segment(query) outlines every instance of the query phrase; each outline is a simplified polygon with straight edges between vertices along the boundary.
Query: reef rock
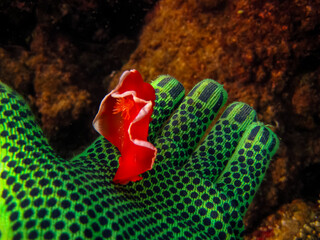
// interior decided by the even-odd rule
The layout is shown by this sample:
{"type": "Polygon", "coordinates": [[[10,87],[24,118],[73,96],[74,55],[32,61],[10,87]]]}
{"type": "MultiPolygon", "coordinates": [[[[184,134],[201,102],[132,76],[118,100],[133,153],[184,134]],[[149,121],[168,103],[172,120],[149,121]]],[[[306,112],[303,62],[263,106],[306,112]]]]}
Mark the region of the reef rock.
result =
{"type": "MultiPolygon", "coordinates": [[[[257,223],[273,209],[286,202],[290,202],[297,197],[303,197],[307,184],[299,179],[303,177],[309,167],[319,163],[320,121],[319,107],[320,103],[319,91],[320,83],[320,40],[319,35],[320,17],[320,1],[294,0],[250,1],[246,0],[234,1],[210,1],[198,0],[179,1],[161,0],[147,18],[148,22],[143,29],[138,47],[131,56],[129,61],[115,77],[110,89],[114,86],[122,70],[134,68],[140,71],[145,79],[151,80],[161,73],[169,74],[182,81],[186,89],[190,90],[197,82],[205,78],[212,78],[223,84],[229,95],[229,101],[242,101],[248,103],[257,110],[261,121],[271,125],[281,140],[280,150],[272,163],[268,174],[245,219],[249,229],[255,227],[257,223]]],[[[312,185],[317,185],[320,177],[312,185]]],[[[316,190],[310,190],[317,196],[316,190]]],[[[316,172],[308,172],[309,176],[316,172]]]]}
{"type": "Polygon", "coordinates": [[[298,199],[288,204],[283,205],[277,212],[269,216],[265,219],[260,227],[254,232],[248,236],[245,237],[246,240],[257,240],[261,239],[270,240],[302,240],[307,239],[312,240],[316,240],[320,238],[320,200],[318,200],[318,206],[313,205],[302,200],[298,199]]]}
{"type": "Polygon", "coordinates": [[[101,100],[107,93],[107,89],[102,88],[103,78],[122,66],[136,46],[138,33],[146,13],[156,1],[151,0],[131,1],[121,2],[112,0],[103,2],[96,0],[67,1],[59,0],[57,1],[29,1],[25,2],[17,1],[1,1],[0,6],[0,20],[7,23],[0,30],[0,78],[25,96],[36,113],[43,130],[59,153],[65,156],[72,156],[74,151],[80,146],[88,144],[96,135],[92,128],[92,120],[101,100]]]}

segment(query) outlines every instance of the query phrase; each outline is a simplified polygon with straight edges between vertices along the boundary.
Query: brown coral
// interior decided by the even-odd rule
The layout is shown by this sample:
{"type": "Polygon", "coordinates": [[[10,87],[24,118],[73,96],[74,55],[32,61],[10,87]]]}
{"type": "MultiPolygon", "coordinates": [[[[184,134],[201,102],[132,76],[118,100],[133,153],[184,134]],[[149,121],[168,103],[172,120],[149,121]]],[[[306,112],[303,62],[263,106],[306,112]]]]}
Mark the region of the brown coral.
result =
{"type": "MultiPolygon", "coordinates": [[[[93,136],[90,132],[91,120],[105,91],[101,87],[102,79],[105,79],[105,87],[112,89],[122,71],[133,68],[138,69],[146,80],[151,80],[160,74],[170,74],[182,82],[188,91],[202,78],[212,78],[222,83],[229,93],[230,101],[244,101],[256,109],[262,121],[273,125],[281,140],[281,146],[277,156],[271,164],[270,170],[246,216],[247,231],[254,231],[261,220],[281,205],[287,203],[298,197],[315,199],[319,178],[315,170],[320,162],[320,115],[319,111],[320,61],[320,44],[319,31],[320,0],[310,1],[304,0],[236,1],[180,0],[176,1],[162,0],[146,18],[146,24],[141,34],[140,43],[127,64],[117,74],[113,72],[121,67],[136,44],[135,39],[121,36],[121,31],[124,27],[130,35],[138,34],[137,25],[141,24],[141,18],[132,25],[121,14],[129,9],[132,13],[131,18],[137,19],[144,7],[152,5],[153,1],[145,0],[130,2],[130,6],[119,5],[119,1],[80,0],[82,1],[50,1],[37,5],[34,0],[24,4],[17,1],[3,1],[0,5],[4,10],[0,12],[0,18],[8,22],[6,28],[0,30],[0,40],[3,47],[0,51],[0,78],[24,94],[38,113],[38,118],[52,142],[61,143],[60,151],[70,153],[70,145],[80,145],[89,141],[93,136]],[[110,79],[114,80],[109,87],[110,79]],[[121,23],[120,30],[117,23],[121,23]]],[[[265,224],[260,236],[273,235],[269,227],[265,224]]],[[[297,207],[296,215],[308,208],[304,202],[306,207],[297,207]]],[[[292,208],[284,208],[280,211],[284,213],[292,208]]]]}
{"type": "Polygon", "coordinates": [[[221,1],[214,1],[211,7],[204,7],[209,1],[178,1],[162,0],[148,17],[148,22],[144,28],[140,38],[140,44],[120,72],[125,69],[136,68],[142,73],[143,77],[149,80],[154,79],[156,75],[164,73],[172,75],[182,82],[188,91],[199,80],[210,77],[221,82],[228,91],[230,101],[244,101],[256,109],[262,121],[276,126],[275,130],[281,139],[281,150],[272,164],[268,175],[247,215],[246,221],[250,229],[264,216],[274,208],[285,202],[289,202],[297,196],[301,196],[305,185],[298,180],[303,169],[317,163],[320,152],[312,148],[315,142],[319,142],[319,116],[320,56],[320,39],[318,34],[320,22],[320,1],[290,0],[282,1],[275,0],[269,1],[248,0],[230,1],[214,4],[221,1]]]}
{"type": "Polygon", "coordinates": [[[307,203],[300,199],[298,199],[289,204],[283,205],[276,213],[271,215],[263,221],[262,225],[254,232],[248,236],[245,237],[245,239],[259,240],[259,239],[272,240],[288,240],[295,239],[293,240],[307,239],[314,240],[319,239],[320,235],[320,224],[319,220],[320,214],[320,210],[319,206],[313,206],[307,203]]]}
{"type": "Polygon", "coordinates": [[[0,78],[20,92],[23,93],[35,111],[45,133],[58,152],[66,156],[72,156],[74,150],[77,146],[86,145],[95,135],[91,123],[100,101],[107,92],[102,87],[103,78],[114,70],[120,68],[136,45],[136,35],[146,11],[152,5],[154,1],[142,1],[126,4],[111,0],[102,2],[95,0],[67,1],[53,1],[20,3],[19,1],[6,1],[0,2],[0,19],[8,23],[4,29],[0,28],[0,47],[0,78]],[[126,24],[130,18],[130,25],[126,24]]]}

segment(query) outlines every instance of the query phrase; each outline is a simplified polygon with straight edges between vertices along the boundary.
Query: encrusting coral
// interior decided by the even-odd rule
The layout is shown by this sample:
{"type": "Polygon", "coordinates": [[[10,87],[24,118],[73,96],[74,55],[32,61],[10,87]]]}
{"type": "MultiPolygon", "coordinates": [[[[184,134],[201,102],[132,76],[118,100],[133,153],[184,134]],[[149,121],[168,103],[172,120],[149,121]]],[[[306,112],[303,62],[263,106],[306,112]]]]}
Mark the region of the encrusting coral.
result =
{"type": "Polygon", "coordinates": [[[271,215],[264,219],[260,227],[255,231],[251,234],[245,237],[246,240],[260,240],[258,239],[273,240],[315,240],[319,239],[320,235],[320,224],[319,220],[320,216],[319,200],[317,206],[313,206],[300,199],[299,199],[287,204],[283,205],[277,212],[271,215]]]}
{"type": "Polygon", "coordinates": [[[312,195],[312,202],[317,200],[319,176],[317,169],[320,153],[319,110],[320,98],[319,39],[318,35],[320,22],[320,1],[296,0],[247,1],[193,0],[181,1],[160,0],[152,12],[147,15],[145,24],[142,19],[156,1],[143,0],[139,1],[103,1],[92,0],[70,1],[46,1],[45,5],[32,0],[26,2],[5,0],[0,3],[0,19],[7,24],[0,30],[0,78],[25,96],[35,113],[43,129],[60,154],[64,156],[74,156],[74,149],[87,143],[96,136],[90,127],[92,118],[97,110],[98,104],[108,86],[112,89],[123,70],[116,72],[126,62],[130,54],[136,47],[140,26],[145,25],[141,35],[139,45],[123,69],[137,68],[141,73],[144,79],[149,80],[159,74],[168,73],[181,80],[188,91],[200,79],[210,77],[222,83],[230,94],[230,101],[241,100],[258,110],[260,119],[272,125],[282,140],[282,145],[276,158],[271,164],[270,170],[247,214],[246,221],[250,232],[255,230],[263,219],[286,203],[290,203],[295,199],[312,195]],[[105,90],[101,86],[101,80],[105,78],[105,90]],[[121,28],[116,27],[121,22],[121,28]]]}
{"type": "Polygon", "coordinates": [[[25,95],[35,111],[44,131],[49,138],[51,143],[55,145],[60,154],[71,157],[77,148],[86,144],[95,137],[94,132],[90,128],[90,120],[94,115],[100,100],[105,92],[101,85],[103,78],[122,66],[136,46],[136,37],[147,10],[152,7],[154,1],[144,0],[131,2],[90,0],[72,1],[52,1],[40,2],[31,0],[26,2],[3,0],[0,4],[0,20],[7,23],[0,30],[0,79],[25,95]]]}
{"type": "MultiPolygon", "coordinates": [[[[176,1],[164,0],[159,2],[153,12],[149,14],[141,35],[139,45],[123,68],[137,68],[145,79],[165,72],[181,80],[188,90],[200,79],[208,77],[218,80],[230,92],[230,100],[241,100],[259,110],[259,117],[264,121],[273,125],[282,140],[282,146],[278,156],[271,165],[270,172],[258,195],[247,216],[247,224],[254,228],[265,216],[285,202],[290,202],[297,197],[305,197],[303,192],[310,187],[305,182],[296,180],[303,178],[304,171],[319,163],[320,147],[320,116],[319,112],[320,98],[320,60],[319,56],[320,46],[319,30],[320,20],[320,1],[295,0],[249,1],[245,0],[235,1],[211,1],[212,5],[208,7],[208,1],[176,1]]],[[[318,185],[319,177],[315,180],[311,185],[318,185]]],[[[112,88],[120,75],[116,75],[112,88]]]]}

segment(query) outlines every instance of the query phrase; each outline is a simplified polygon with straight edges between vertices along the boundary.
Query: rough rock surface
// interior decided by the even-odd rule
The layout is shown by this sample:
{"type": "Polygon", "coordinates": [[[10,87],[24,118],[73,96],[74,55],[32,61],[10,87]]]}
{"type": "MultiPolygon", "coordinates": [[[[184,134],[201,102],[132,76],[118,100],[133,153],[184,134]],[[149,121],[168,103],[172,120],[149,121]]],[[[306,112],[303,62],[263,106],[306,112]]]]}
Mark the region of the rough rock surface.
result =
{"type": "Polygon", "coordinates": [[[258,240],[266,239],[271,240],[304,240],[302,239],[316,240],[320,238],[320,200],[318,200],[318,206],[315,206],[300,199],[298,199],[288,204],[283,205],[277,212],[271,215],[264,219],[260,227],[254,232],[248,236],[245,237],[245,239],[258,240]]]}
{"type": "MultiPolygon", "coordinates": [[[[0,26],[0,78],[23,94],[32,106],[45,132],[61,154],[68,157],[76,147],[89,143],[94,136],[91,121],[107,88],[112,89],[123,70],[137,68],[148,81],[160,74],[169,74],[182,81],[187,91],[199,81],[205,78],[212,78],[224,84],[229,94],[229,102],[240,101],[248,103],[256,109],[261,120],[272,125],[281,140],[281,147],[246,217],[248,236],[260,226],[268,228],[264,237],[272,235],[268,229],[274,222],[262,221],[282,205],[291,203],[296,198],[307,200],[295,208],[299,213],[313,207],[309,203],[315,202],[320,191],[319,182],[320,160],[320,97],[319,93],[320,83],[320,0],[309,1],[305,0],[236,1],[208,0],[161,0],[147,16],[138,47],[136,38],[143,23],[143,17],[156,1],[152,0],[128,1],[122,3],[116,0],[104,1],[92,0],[70,1],[29,1],[25,2],[4,0],[0,4],[0,21],[8,24],[0,26]],[[123,65],[136,47],[128,62],[123,65]]],[[[290,212],[292,208],[282,207],[279,211],[290,212]]]]}
{"type": "Polygon", "coordinates": [[[92,0],[70,1],[5,1],[0,2],[0,19],[2,23],[0,30],[0,78],[24,95],[38,114],[38,119],[50,141],[63,156],[72,156],[75,149],[80,146],[88,144],[95,135],[91,123],[97,111],[100,101],[108,91],[101,86],[104,78],[122,66],[136,46],[138,33],[146,13],[156,1],[145,0],[120,2],[111,0],[107,1],[92,0]]]}
{"type": "MultiPolygon", "coordinates": [[[[151,80],[158,74],[167,73],[182,81],[188,91],[194,84],[204,78],[212,78],[224,84],[229,94],[229,101],[244,101],[256,109],[261,120],[273,126],[281,140],[280,151],[272,163],[268,174],[247,215],[246,221],[249,232],[267,215],[282,204],[291,202],[296,197],[311,197],[314,202],[319,192],[319,176],[315,169],[319,170],[320,140],[319,120],[320,116],[319,108],[320,100],[319,92],[320,82],[320,39],[319,35],[320,17],[320,1],[297,0],[293,1],[249,1],[245,0],[235,1],[210,1],[184,1],[162,0],[148,16],[148,21],[143,30],[138,47],[122,69],[137,68],[147,80],[151,80]]],[[[110,86],[114,86],[116,79],[110,86]]]]}

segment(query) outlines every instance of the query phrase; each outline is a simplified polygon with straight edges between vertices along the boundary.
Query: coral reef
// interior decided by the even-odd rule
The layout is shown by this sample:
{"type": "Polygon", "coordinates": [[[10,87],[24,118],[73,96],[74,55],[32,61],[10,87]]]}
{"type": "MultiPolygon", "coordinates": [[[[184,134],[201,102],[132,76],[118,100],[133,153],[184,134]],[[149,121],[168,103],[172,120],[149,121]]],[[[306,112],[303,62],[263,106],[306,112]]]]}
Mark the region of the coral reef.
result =
{"type": "Polygon", "coordinates": [[[303,225],[303,227],[299,229],[299,232],[295,238],[295,240],[300,240],[304,239],[313,240],[320,239],[320,198],[317,202],[317,208],[315,212],[314,212],[310,221],[303,225]]]}
{"type": "Polygon", "coordinates": [[[0,65],[1,63],[0,78],[26,96],[35,111],[44,131],[52,143],[63,156],[72,156],[75,149],[80,146],[85,145],[96,136],[92,129],[91,122],[102,98],[106,94],[106,90],[101,87],[103,78],[122,66],[136,46],[137,36],[147,10],[152,7],[155,1],[130,1],[125,4],[115,1],[81,0],[83,1],[48,1],[44,2],[32,1],[24,3],[17,1],[5,1],[1,2],[0,19],[9,23],[1,32],[0,65]],[[16,18],[17,14],[21,18],[16,18]]]}
{"type": "Polygon", "coordinates": [[[299,240],[306,239],[315,240],[320,238],[320,199],[317,206],[313,206],[300,199],[299,199],[287,204],[282,206],[276,213],[269,216],[265,219],[260,227],[254,232],[245,238],[246,239],[259,240],[257,239],[276,240],[292,240],[290,239],[299,240]]]}
{"type": "MultiPolygon", "coordinates": [[[[248,235],[259,232],[265,238],[275,236],[273,226],[277,219],[271,216],[291,216],[294,207],[294,214],[311,219],[302,213],[311,211],[319,193],[320,147],[320,113],[318,107],[320,103],[320,45],[319,30],[320,0],[311,1],[303,0],[238,1],[206,0],[161,0],[150,13],[149,11],[157,0],[124,1],[109,0],[102,2],[97,0],[65,1],[51,1],[43,2],[33,0],[26,2],[4,0],[0,4],[0,21],[8,23],[0,31],[0,78],[25,96],[36,113],[44,131],[57,150],[64,156],[71,156],[76,148],[88,143],[95,136],[90,124],[105,92],[115,86],[123,70],[135,68],[140,71],[144,79],[151,80],[162,74],[169,74],[182,81],[187,91],[199,81],[205,78],[212,78],[223,84],[229,94],[229,101],[243,101],[255,108],[261,120],[271,125],[281,139],[281,147],[246,216],[248,235]],[[269,217],[270,221],[262,220],[279,208],[278,212],[269,217]],[[144,25],[138,44],[137,36],[142,25],[144,25]],[[143,18],[148,11],[145,24],[143,18]],[[300,198],[303,202],[293,201],[300,198]]],[[[305,232],[318,231],[316,220],[306,220],[292,236],[303,238],[305,232]]]]}
{"type": "MultiPolygon", "coordinates": [[[[199,80],[210,77],[221,82],[228,91],[231,101],[236,100],[247,102],[256,109],[262,120],[273,125],[282,140],[279,154],[271,165],[271,169],[247,215],[247,226],[253,229],[261,219],[283,203],[290,202],[297,197],[304,197],[305,189],[310,187],[302,181],[298,181],[309,167],[319,163],[320,148],[319,115],[318,107],[320,103],[319,91],[320,75],[320,40],[318,35],[320,23],[320,1],[297,0],[293,1],[278,1],[274,0],[265,2],[257,1],[212,1],[212,6],[208,6],[208,1],[178,1],[162,0],[148,16],[148,22],[143,29],[138,47],[122,69],[137,68],[147,80],[164,72],[172,75],[181,81],[188,90],[199,80]]],[[[313,188],[312,192],[317,196],[317,190],[313,188]]],[[[317,185],[315,180],[312,185],[317,185]]]]}

